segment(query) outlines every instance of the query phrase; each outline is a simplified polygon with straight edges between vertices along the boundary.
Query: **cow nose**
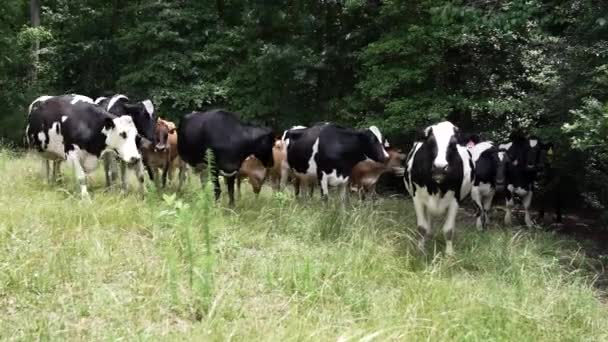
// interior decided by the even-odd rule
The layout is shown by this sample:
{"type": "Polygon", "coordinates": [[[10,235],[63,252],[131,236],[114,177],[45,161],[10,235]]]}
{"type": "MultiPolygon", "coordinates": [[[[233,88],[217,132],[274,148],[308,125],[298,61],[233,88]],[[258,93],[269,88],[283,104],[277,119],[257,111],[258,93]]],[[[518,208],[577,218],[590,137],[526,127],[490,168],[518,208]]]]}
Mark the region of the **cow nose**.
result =
{"type": "Polygon", "coordinates": [[[162,144],[157,144],[155,147],[156,150],[159,151],[164,151],[166,149],[166,145],[162,144]]]}
{"type": "Polygon", "coordinates": [[[448,165],[443,166],[433,165],[432,170],[433,173],[447,173],[448,169],[448,165]]]}

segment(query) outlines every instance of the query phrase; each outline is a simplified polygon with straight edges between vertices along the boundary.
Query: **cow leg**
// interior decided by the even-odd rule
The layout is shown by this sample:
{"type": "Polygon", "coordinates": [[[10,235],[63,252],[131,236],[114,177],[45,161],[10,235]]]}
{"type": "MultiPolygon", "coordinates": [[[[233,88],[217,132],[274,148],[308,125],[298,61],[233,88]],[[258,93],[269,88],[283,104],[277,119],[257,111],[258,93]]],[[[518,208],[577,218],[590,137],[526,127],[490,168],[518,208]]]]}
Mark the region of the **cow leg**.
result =
{"type": "Polygon", "coordinates": [[[78,181],[80,186],[81,195],[81,199],[90,201],[90,197],[87,190],[86,179],[86,175],[78,157],[78,151],[72,150],[67,153],[67,158],[68,162],[72,165],[76,177],[78,181]]]}
{"type": "Polygon", "coordinates": [[[443,228],[444,235],[446,243],[446,249],[445,251],[446,255],[450,256],[454,254],[453,245],[453,238],[454,234],[455,222],[458,210],[458,203],[456,199],[453,199],[448,208],[447,216],[443,228]]]}
{"type": "Polygon", "coordinates": [[[166,162],[164,166],[162,177],[162,187],[165,188],[167,183],[167,179],[168,175],[170,178],[170,162],[166,162]]]}
{"type": "Polygon", "coordinates": [[[471,198],[475,204],[477,210],[476,211],[476,226],[478,230],[482,230],[485,228],[485,224],[484,219],[485,214],[480,191],[478,186],[473,186],[473,187],[471,191],[471,198]]]}
{"type": "Polygon", "coordinates": [[[110,166],[111,168],[109,157],[108,158],[109,152],[105,152],[102,157],[103,161],[103,167],[106,185],[106,187],[110,187],[111,185],[111,171],[110,166]]]}
{"type": "Polygon", "coordinates": [[[116,155],[114,152],[106,152],[103,156],[103,162],[105,178],[107,187],[110,187],[117,177],[118,173],[118,168],[117,164],[116,155]]]}
{"type": "Polygon", "coordinates": [[[55,183],[59,182],[58,181],[60,170],[60,165],[61,161],[58,160],[54,160],[53,162],[52,175],[54,184],[55,183]]]}
{"type": "Polygon", "coordinates": [[[372,202],[373,203],[377,201],[378,197],[378,195],[376,191],[376,184],[371,184],[369,188],[369,192],[372,202]]]}
{"type": "Polygon", "coordinates": [[[45,174],[47,182],[49,185],[52,184],[50,160],[46,159],[43,159],[42,163],[43,165],[43,173],[45,174]]]}
{"type": "Polygon", "coordinates": [[[329,190],[328,178],[323,172],[319,173],[320,177],[319,181],[320,181],[321,192],[321,196],[324,201],[326,201],[328,200],[329,190]]]}
{"type": "Polygon", "coordinates": [[[141,160],[133,167],[135,167],[135,171],[139,184],[139,191],[142,198],[145,196],[145,185],[144,170],[144,166],[142,161],[141,160]]]}
{"type": "Polygon", "coordinates": [[[217,171],[215,171],[212,176],[213,177],[214,189],[215,199],[217,202],[220,198],[221,194],[221,189],[219,181],[219,172],[217,171]]]}
{"type": "Polygon", "coordinates": [[[349,197],[350,197],[347,192],[348,188],[348,182],[346,182],[339,185],[339,197],[342,204],[343,209],[344,209],[347,207],[345,206],[349,204],[349,197]]]}
{"type": "Polygon", "coordinates": [[[484,215],[483,222],[484,228],[486,228],[490,221],[489,216],[489,214],[493,200],[495,193],[495,191],[491,191],[488,196],[487,196],[483,199],[483,203],[484,215]]]}
{"type": "Polygon", "coordinates": [[[424,206],[420,199],[415,196],[413,200],[417,221],[417,226],[418,232],[420,236],[419,238],[418,247],[421,251],[425,252],[425,246],[426,240],[430,233],[430,225],[428,220],[426,211],[424,206]]]}
{"type": "MultiPolygon", "coordinates": [[[[561,194],[562,193],[557,193],[554,199],[554,203],[556,218],[555,217],[556,223],[562,223],[562,199],[561,194]]],[[[559,188],[558,191],[559,192],[559,188]]]]}
{"type": "Polygon", "coordinates": [[[145,163],[145,167],[147,172],[150,179],[155,181],[155,177],[159,176],[158,175],[155,171],[157,169],[152,168],[148,163],[145,163]]]}
{"type": "Polygon", "coordinates": [[[286,188],[288,178],[289,174],[289,169],[281,165],[280,172],[280,177],[278,186],[278,190],[281,191],[281,190],[286,188]]]}
{"type": "Polygon", "coordinates": [[[181,192],[182,187],[184,182],[185,182],[186,176],[186,169],[187,167],[185,163],[183,163],[179,165],[178,180],[178,186],[177,191],[180,192],[181,192]]]}
{"type": "Polygon", "coordinates": [[[251,184],[252,188],[253,191],[256,197],[259,197],[259,195],[261,191],[262,185],[263,185],[261,181],[255,180],[250,178],[249,180],[251,184]]]}
{"type": "Polygon", "coordinates": [[[237,198],[239,201],[242,197],[241,188],[242,179],[240,175],[236,177],[236,184],[237,192],[236,190],[237,198]]]}
{"type": "Polygon", "coordinates": [[[151,168],[152,175],[151,179],[153,179],[156,189],[158,192],[160,189],[161,183],[160,176],[158,170],[158,168],[154,167],[155,168],[151,168]]]}
{"type": "Polygon", "coordinates": [[[229,206],[234,208],[235,204],[234,193],[235,177],[237,176],[231,176],[229,177],[224,177],[228,192],[229,196],[229,206]]]}
{"type": "Polygon", "coordinates": [[[175,166],[174,161],[169,161],[167,165],[167,176],[165,182],[166,185],[166,181],[167,179],[169,183],[173,183],[174,172],[175,166]]]}
{"type": "Polygon", "coordinates": [[[309,188],[309,197],[312,198],[313,198],[315,186],[314,182],[311,182],[308,184],[309,188]]]}
{"type": "Polygon", "coordinates": [[[120,162],[119,160],[120,166],[121,185],[121,189],[124,193],[125,192],[128,190],[127,181],[127,166],[125,162],[121,160],[120,162]]]}
{"type": "Polygon", "coordinates": [[[358,187],[356,190],[360,201],[362,202],[365,201],[366,196],[366,192],[364,187],[358,187]]]}
{"type": "Polygon", "coordinates": [[[505,208],[505,213],[504,222],[505,226],[512,226],[512,209],[514,205],[514,202],[512,194],[510,191],[507,191],[505,195],[506,200],[505,198],[506,203],[505,208]]]}
{"type": "Polygon", "coordinates": [[[530,206],[532,201],[533,193],[532,191],[528,191],[526,195],[523,197],[522,202],[524,208],[525,216],[525,223],[528,228],[529,228],[533,227],[534,223],[531,218],[530,211],[529,212],[530,206]]]}
{"type": "Polygon", "coordinates": [[[294,196],[297,198],[299,195],[300,191],[301,181],[300,179],[296,177],[294,180],[294,196]]]}

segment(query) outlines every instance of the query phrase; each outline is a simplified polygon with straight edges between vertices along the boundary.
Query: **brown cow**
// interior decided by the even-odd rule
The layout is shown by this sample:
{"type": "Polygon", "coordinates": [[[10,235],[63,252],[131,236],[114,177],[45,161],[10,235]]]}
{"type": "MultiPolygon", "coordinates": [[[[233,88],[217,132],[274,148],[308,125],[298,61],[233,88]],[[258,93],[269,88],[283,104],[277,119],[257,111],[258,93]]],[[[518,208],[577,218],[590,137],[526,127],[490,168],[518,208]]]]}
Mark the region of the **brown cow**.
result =
{"type": "Polygon", "coordinates": [[[286,165],[285,162],[286,156],[284,144],[279,138],[273,147],[273,159],[274,163],[272,167],[267,170],[260,161],[252,155],[246,158],[239,171],[239,176],[237,180],[237,191],[240,197],[240,184],[243,179],[247,178],[252,187],[253,190],[256,195],[261,191],[262,186],[268,178],[272,184],[273,188],[278,189],[280,185],[281,173],[288,171],[283,169],[286,165]]]}
{"type": "Polygon", "coordinates": [[[350,180],[351,191],[359,192],[358,193],[361,199],[364,199],[366,193],[370,194],[373,198],[376,194],[376,184],[381,175],[388,172],[392,172],[398,176],[402,176],[405,170],[402,164],[406,157],[401,150],[395,149],[387,149],[389,156],[385,163],[381,163],[370,160],[365,160],[358,163],[353,168],[350,180]]]}
{"type": "Polygon", "coordinates": [[[261,162],[254,156],[250,154],[243,162],[239,170],[237,181],[237,192],[239,199],[241,196],[241,183],[243,179],[247,178],[252,187],[254,193],[257,195],[260,193],[263,184],[266,178],[267,170],[261,162]]]}
{"type": "Polygon", "coordinates": [[[157,142],[155,146],[144,150],[144,157],[152,170],[154,179],[157,189],[160,188],[160,179],[158,170],[163,169],[162,180],[162,187],[166,186],[167,176],[171,180],[178,157],[177,144],[177,138],[176,127],[173,122],[159,118],[156,123],[154,134],[157,142]]]}
{"type": "Polygon", "coordinates": [[[281,139],[277,139],[273,147],[273,158],[274,162],[273,167],[269,169],[269,178],[272,184],[275,189],[280,189],[280,185],[281,179],[282,174],[288,172],[288,166],[286,162],[286,152],[285,143],[281,139]]]}

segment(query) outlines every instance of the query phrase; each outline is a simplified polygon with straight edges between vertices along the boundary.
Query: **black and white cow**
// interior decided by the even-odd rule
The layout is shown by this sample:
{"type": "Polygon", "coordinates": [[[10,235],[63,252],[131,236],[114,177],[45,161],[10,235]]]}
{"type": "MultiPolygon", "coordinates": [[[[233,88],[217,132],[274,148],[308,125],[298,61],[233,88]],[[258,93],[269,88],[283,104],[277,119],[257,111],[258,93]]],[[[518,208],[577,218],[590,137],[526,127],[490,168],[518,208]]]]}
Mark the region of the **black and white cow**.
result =
{"type": "Polygon", "coordinates": [[[506,225],[512,225],[512,209],[515,203],[515,198],[521,199],[525,214],[525,223],[527,227],[532,227],[534,224],[530,214],[530,208],[532,201],[534,189],[534,184],[537,179],[538,173],[544,170],[545,163],[547,152],[550,148],[550,145],[544,144],[536,137],[532,137],[528,138],[518,132],[511,135],[510,143],[499,145],[500,152],[499,156],[501,160],[505,165],[506,197],[506,211],[504,220],[506,225]]]}
{"type": "MultiPolygon", "coordinates": [[[[89,97],[83,95],[75,94],[67,94],[65,95],[53,96],[47,95],[41,96],[36,99],[29,105],[28,112],[28,121],[31,114],[34,109],[38,108],[41,104],[50,99],[59,99],[63,101],[71,104],[75,104],[79,102],[93,103],[93,100],[89,97]]],[[[50,160],[45,158],[43,160],[43,172],[47,171],[46,172],[46,178],[48,183],[50,184],[56,181],[60,173],[60,169],[61,159],[54,159],[50,160]],[[50,164],[52,161],[52,173],[50,164]]],[[[29,123],[26,129],[26,144],[29,145],[30,143],[29,138],[27,132],[29,128],[29,123]]]]}
{"type": "MultiPolygon", "coordinates": [[[[243,162],[248,156],[253,155],[267,168],[273,166],[273,156],[274,136],[272,130],[243,123],[236,114],[222,110],[213,110],[205,112],[193,112],[185,116],[181,121],[178,128],[178,152],[181,159],[187,164],[201,172],[201,182],[204,186],[204,173],[203,169],[206,165],[206,154],[207,150],[213,151],[214,163],[212,171],[216,200],[220,198],[221,191],[219,183],[219,175],[224,176],[229,195],[229,205],[234,206],[234,185],[237,174],[243,162]]],[[[178,189],[181,189],[185,175],[183,166],[180,170],[180,179],[178,189]]]]}
{"type": "MultiPolygon", "coordinates": [[[[137,130],[132,119],[128,116],[116,117],[96,105],[85,102],[76,102],[72,103],[64,98],[59,97],[47,99],[35,105],[28,118],[28,126],[26,132],[30,146],[38,151],[44,158],[52,160],[66,160],[73,166],[77,178],[80,184],[81,196],[87,200],[89,196],[86,185],[86,174],[95,170],[102,153],[107,150],[112,150],[124,161],[129,164],[140,164],[141,156],[136,145],[137,130]]],[[[143,193],[143,168],[139,170],[141,189],[143,193]]]]}
{"type": "Polygon", "coordinates": [[[474,167],[471,155],[466,147],[458,144],[457,134],[459,129],[447,120],[435,125],[427,127],[424,132],[424,140],[415,143],[406,160],[406,172],[404,178],[406,188],[413,198],[417,221],[417,226],[420,234],[419,247],[423,251],[427,237],[431,232],[431,221],[433,216],[443,215],[447,212],[447,216],[443,226],[443,230],[446,241],[446,254],[453,255],[453,246],[452,242],[459,203],[469,195],[473,184],[474,167]]]}
{"type": "Polygon", "coordinates": [[[340,186],[340,197],[346,200],[346,193],[350,176],[353,168],[358,162],[368,159],[382,163],[388,156],[382,135],[377,127],[373,126],[368,129],[360,130],[345,128],[335,124],[327,123],[321,123],[305,129],[295,129],[290,131],[284,136],[287,146],[287,161],[290,168],[295,174],[296,178],[305,179],[315,179],[320,184],[322,197],[326,200],[330,186],[340,186]]]}
{"type": "Polygon", "coordinates": [[[493,200],[497,189],[497,185],[504,185],[504,164],[499,161],[499,152],[496,146],[491,142],[486,141],[478,143],[468,144],[468,147],[471,154],[474,167],[474,180],[471,192],[471,197],[477,208],[477,218],[476,225],[478,229],[485,229],[489,221],[488,212],[491,208],[493,200]]]}
{"type": "MultiPolygon", "coordinates": [[[[302,134],[306,131],[308,127],[300,125],[297,125],[285,130],[281,138],[285,152],[285,156],[281,166],[281,176],[279,189],[285,189],[290,172],[294,178],[294,185],[295,197],[299,196],[300,190],[302,186],[308,187],[310,197],[313,196],[315,186],[317,183],[317,176],[315,175],[310,176],[301,174],[294,174],[291,170],[288,161],[289,146],[291,141],[300,138],[302,134]]],[[[318,133],[321,130],[313,130],[318,133]]],[[[301,153],[296,151],[295,151],[291,153],[301,153]]],[[[320,125],[312,125],[316,127],[320,125]]]]}
{"type": "MultiPolygon", "coordinates": [[[[93,102],[114,115],[121,116],[127,115],[131,117],[138,131],[139,136],[145,139],[138,139],[138,146],[141,150],[143,144],[155,144],[155,139],[154,130],[156,123],[153,104],[150,99],[140,102],[132,103],[127,96],[121,94],[117,94],[111,97],[99,97],[93,102]]],[[[116,156],[112,154],[108,154],[104,156],[104,167],[106,180],[106,184],[110,186],[116,174],[116,156]]],[[[126,189],[126,164],[120,161],[120,172],[122,188],[126,189]]],[[[142,160],[147,169],[151,179],[153,179],[153,174],[146,160],[142,160]]]]}

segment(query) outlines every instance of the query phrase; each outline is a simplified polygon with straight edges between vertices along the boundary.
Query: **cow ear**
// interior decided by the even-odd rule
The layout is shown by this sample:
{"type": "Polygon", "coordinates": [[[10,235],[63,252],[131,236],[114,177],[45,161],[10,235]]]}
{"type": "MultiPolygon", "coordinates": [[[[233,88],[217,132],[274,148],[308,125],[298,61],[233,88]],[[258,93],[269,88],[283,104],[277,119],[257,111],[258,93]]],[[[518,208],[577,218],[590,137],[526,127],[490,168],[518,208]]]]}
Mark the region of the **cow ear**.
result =
{"type": "Polygon", "coordinates": [[[104,129],[106,130],[110,130],[114,128],[115,126],[115,124],[112,118],[108,117],[104,119],[104,129]]]}
{"type": "Polygon", "coordinates": [[[149,99],[145,99],[147,100],[142,101],[142,103],[147,112],[150,117],[153,117],[154,111],[155,109],[153,104],[151,100],[149,99]]]}
{"type": "Polygon", "coordinates": [[[430,126],[424,129],[424,137],[427,138],[432,134],[432,126],[430,126]]]}

